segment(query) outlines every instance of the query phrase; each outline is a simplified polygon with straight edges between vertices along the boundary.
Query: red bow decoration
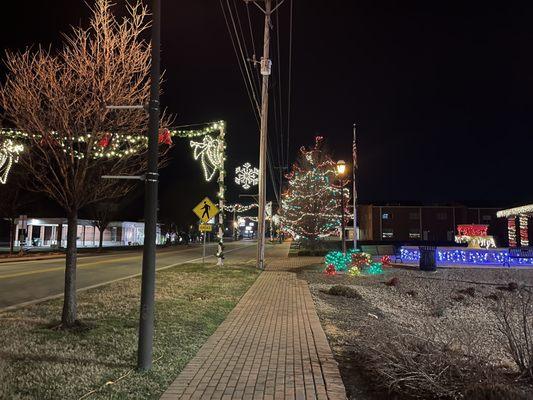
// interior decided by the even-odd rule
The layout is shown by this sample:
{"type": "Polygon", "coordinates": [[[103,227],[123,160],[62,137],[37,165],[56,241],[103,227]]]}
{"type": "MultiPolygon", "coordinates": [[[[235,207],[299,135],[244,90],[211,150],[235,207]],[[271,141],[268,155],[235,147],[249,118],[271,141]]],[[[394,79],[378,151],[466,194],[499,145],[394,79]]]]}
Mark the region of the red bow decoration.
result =
{"type": "Polygon", "coordinates": [[[110,143],[111,139],[111,135],[108,133],[106,133],[98,142],[98,146],[103,147],[108,147],[110,143]]]}
{"type": "Polygon", "coordinates": [[[335,275],[336,275],[336,271],[334,266],[333,264],[329,264],[324,271],[325,274],[330,276],[335,275]]]}
{"type": "Polygon", "coordinates": [[[43,134],[43,135],[40,141],[39,140],[39,145],[44,147],[45,146],[54,146],[58,143],[56,141],[51,135],[47,134],[43,134]]]}
{"type": "Polygon", "coordinates": [[[163,144],[172,145],[173,142],[172,141],[171,135],[169,130],[165,128],[166,129],[161,129],[159,130],[158,141],[159,144],[163,144]]]}

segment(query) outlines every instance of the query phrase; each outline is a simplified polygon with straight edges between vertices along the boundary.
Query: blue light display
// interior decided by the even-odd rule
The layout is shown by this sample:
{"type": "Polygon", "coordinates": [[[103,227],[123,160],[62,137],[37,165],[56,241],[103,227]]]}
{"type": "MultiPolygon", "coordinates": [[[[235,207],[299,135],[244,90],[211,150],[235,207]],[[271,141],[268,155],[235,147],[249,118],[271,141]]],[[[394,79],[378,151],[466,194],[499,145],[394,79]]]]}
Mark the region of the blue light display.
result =
{"type": "MultiPolygon", "coordinates": [[[[507,265],[514,266],[533,266],[533,258],[516,258],[510,259],[509,254],[507,249],[483,249],[455,248],[437,248],[437,263],[444,264],[486,265],[499,266],[507,265]]],[[[418,263],[420,257],[420,253],[418,247],[403,247],[400,249],[402,262],[409,262],[418,263]]]]}

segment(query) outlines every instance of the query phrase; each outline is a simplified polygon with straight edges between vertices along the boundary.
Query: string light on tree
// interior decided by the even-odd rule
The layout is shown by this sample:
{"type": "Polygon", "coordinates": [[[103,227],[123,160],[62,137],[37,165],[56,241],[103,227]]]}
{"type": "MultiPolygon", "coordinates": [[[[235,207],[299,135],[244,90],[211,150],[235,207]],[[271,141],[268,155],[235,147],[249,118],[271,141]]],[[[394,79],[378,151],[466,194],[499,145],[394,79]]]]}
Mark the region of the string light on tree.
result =
{"type": "Polygon", "coordinates": [[[257,186],[259,182],[259,169],[252,167],[250,163],[247,162],[241,166],[237,167],[235,171],[235,183],[243,187],[243,189],[247,190],[253,186],[257,186]]]}
{"type": "Polygon", "coordinates": [[[309,149],[301,147],[298,161],[293,165],[290,173],[286,176],[288,180],[288,187],[283,196],[283,212],[280,218],[285,230],[293,235],[313,240],[336,233],[340,225],[341,214],[340,210],[341,196],[349,197],[348,189],[335,184],[335,174],[336,164],[322,148],[323,142],[323,137],[315,137],[315,146],[309,149]]]}

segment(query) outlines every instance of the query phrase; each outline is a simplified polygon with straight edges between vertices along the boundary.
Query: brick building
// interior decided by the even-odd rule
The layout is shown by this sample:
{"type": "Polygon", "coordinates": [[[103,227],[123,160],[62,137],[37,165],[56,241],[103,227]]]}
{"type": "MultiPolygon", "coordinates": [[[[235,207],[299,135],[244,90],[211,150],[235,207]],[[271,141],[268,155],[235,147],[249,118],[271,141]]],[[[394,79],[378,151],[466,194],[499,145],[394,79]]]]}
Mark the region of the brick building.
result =
{"type": "Polygon", "coordinates": [[[494,236],[498,246],[507,246],[506,222],[496,217],[496,212],[502,208],[470,207],[459,205],[387,205],[358,205],[358,214],[359,239],[373,241],[416,242],[416,241],[453,242],[457,225],[462,224],[484,224],[489,225],[488,234],[494,236]]]}

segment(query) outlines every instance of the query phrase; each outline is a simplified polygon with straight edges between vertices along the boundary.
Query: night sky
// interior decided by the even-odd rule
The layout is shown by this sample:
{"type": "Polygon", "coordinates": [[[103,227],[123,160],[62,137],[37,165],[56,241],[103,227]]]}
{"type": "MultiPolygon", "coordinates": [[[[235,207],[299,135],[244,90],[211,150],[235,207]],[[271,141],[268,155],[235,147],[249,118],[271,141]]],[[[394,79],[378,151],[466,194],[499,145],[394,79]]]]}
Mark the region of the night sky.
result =
{"type": "MultiPolygon", "coordinates": [[[[527,1],[488,2],[382,1],[338,1],[294,0],[291,123],[289,160],[293,161],[300,146],[311,145],[316,134],[324,135],[335,158],[350,159],[352,123],[358,122],[360,167],[359,186],[360,202],[435,202],[506,206],[532,202],[531,161],[533,114],[533,5],[527,1]]],[[[239,191],[232,183],[234,167],[247,161],[258,164],[258,131],[218,0],[200,0],[189,2],[163,0],[162,63],[166,72],[162,105],[176,115],[176,125],[225,119],[228,124],[229,200],[235,200],[239,191]]],[[[87,19],[88,11],[83,0],[57,0],[52,2],[34,1],[12,2],[10,13],[4,12],[0,26],[0,48],[16,49],[35,43],[57,45],[62,31],[87,19]]],[[[160,216],[163,221],[173,221],[181,225],[195,220],[190,210],[204,195],[215,196],[216,184],[204,184],[200,165],[193,160],[187,141],[177,141],[172,153],[173,160],[162,172],[160,191],[160,216]]],[[[281,80],[283,125],[287,125],[289,2],[279,8],[281,80]]],[[[142,190],[137,190],[128,203],[124,217],[137,218],[142,217],[142,190]]],[[[251,7],[257,48],[262,40],[262,18],[257,8],[251,7]]],[[[277,134],[272,112],[270,139],[277,153],[277,134]]],[[[277,69],[277,48],[273,46],[273,63],[277,69]]],[[[246,7],[237,1],[244,18],[246,7]]],[[[273,92],[279,90],[274,78],[273,92]]]]}

